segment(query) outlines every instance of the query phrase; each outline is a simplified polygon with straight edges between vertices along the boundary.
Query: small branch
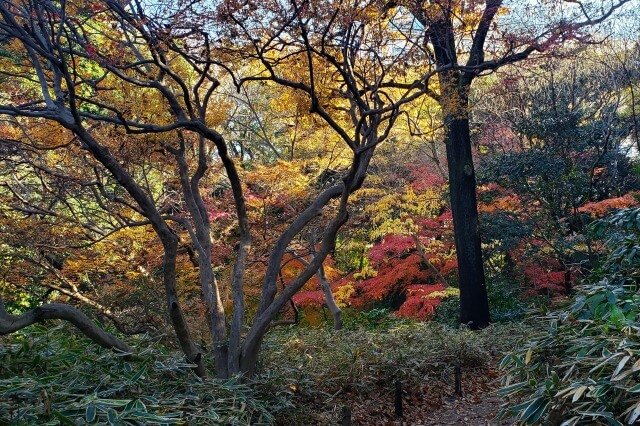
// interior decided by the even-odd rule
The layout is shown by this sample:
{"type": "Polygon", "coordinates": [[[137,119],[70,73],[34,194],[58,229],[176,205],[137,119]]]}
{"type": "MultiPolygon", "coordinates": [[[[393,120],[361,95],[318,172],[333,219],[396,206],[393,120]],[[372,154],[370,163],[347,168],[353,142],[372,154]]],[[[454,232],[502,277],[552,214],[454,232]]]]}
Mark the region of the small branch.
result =
{"type": "Polygon", "coordinates": [[[445,287],[450,287],[446,279],[438,270],[428,259],[425,254],[423,246],[417,235],[413,234],[411,236],[414,242],[419,255],[428,268],[445,287]]]}

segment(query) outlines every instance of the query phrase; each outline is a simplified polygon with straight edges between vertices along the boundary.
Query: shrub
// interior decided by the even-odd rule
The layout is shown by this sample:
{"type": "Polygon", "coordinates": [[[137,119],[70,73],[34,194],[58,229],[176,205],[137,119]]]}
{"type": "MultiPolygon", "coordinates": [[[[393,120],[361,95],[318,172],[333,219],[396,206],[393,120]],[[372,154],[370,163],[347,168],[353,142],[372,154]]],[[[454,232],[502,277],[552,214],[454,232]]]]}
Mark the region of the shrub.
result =
{"type": "Polygon", "coordinates": [[[272,424],[273,418],[269,411],[278,411],[276,405],[269,407],[258,399],[256,391],[238,382],[236,378],[223,383],[213,380],[201,380],[193,374],[191,365],[183,362],[181,357],[170,354],[161,346],[144,340],[136,346],[148,347],[131,360],[96,346],[86,339],[75,334],[62,325],[51,327],[37,325],[6,338],[0,345],[0,419],[9,423],[22,425],[85,424],[139,425],[148,424],[272,424]]]}
{"type": "Polygon", "coordinates": [[[581,286],[573,304],[564,309],[546,313],[544,318],[549,324],[548,333],[537,337],[521,350],[504,358],[502,366],[505,370],[505,387],[499,392],[508,400],[501,417],[515,417],[519,423],[533,424],[539,422],[569,426],[581,424],[633,424],[640,419],[640,297],[638,291],[640,264],[640,209],[626,209],[594,225],[595,234],[604,238],[608,251],[602,263],[601,269],[593,274],[591,284],[581,286]]]}
{"type": "MultiPolygon", "coordinates": [[[[307,417],[331,411],[336,404],[340,404],[339,395],[347,392],[368,393],[374,389],[393,390],[393,381],[398,378],[403,381],[404,389],[411,390],[450,377],[453,391],[453,370],[456,365],[461,365],[465,375],[487,366],[492,360],[512,349],[519,337],[527,331],[526,327],[518,323],[495,326],[475,332],[462,328],[451,328],[435,322],[417,322],[389,317],[384,320],[386,327],[345,329],[336,332],[320,329],[276,330],[267,336],[260,369],[261,373],[260,381],[281,398],[292,398],[296,407],[305,407],[307,417]]],[[[294,411],[286,409],[278,419],[283,424],[335,424],[340,418],[292,417],[294,411]]],[[[298,410],[295,416],[305,416],[298,410]]]]}

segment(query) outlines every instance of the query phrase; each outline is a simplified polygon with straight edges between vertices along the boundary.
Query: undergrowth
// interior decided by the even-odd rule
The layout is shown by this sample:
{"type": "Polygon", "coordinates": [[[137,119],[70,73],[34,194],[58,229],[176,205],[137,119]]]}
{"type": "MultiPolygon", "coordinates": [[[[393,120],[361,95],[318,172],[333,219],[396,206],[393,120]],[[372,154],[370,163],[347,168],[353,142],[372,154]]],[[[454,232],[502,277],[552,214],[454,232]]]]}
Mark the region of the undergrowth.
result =
{"type": "Polygon", "coordinates": [[[461,366],[466,375],[488,367],[493,361],[514,348],[521,337],[528,334],[527,326],[520,323],[501,324],[479,331],[472,331],[462,328],[456,329],[434,322],[417,322],[387,319],[377,328],[344,329],[338,332],[321,329],[304,329],[278,330],[268,334],[261,362],[261,375],[259,379],[263,387],[283,399],[291,400],[296,409],[283,410],[277,418],[280,424],[316,424],[319,418],[312,413],[333,411],[335,418],[322,419],[330,424],[339,420],[339,396],[345,393],[355,392],[365,394],[381,387],[390,389],[395,379],[400,379],[409,388],[427,383],[433,379],[441,382],[444,377],[452,377],[454,366],[461,366]]]}
{"type": "Polygon", "coordinates": [[[640,208],[622,210],[593,224],[594,235],[602,240],[606,249],[601,264],[577,291],[572,304],[552,311],[545,310],[543,319],[548,325],[547,331],[536,336],[519,350],[506,356],[502,363],[505,377],[504,387],[500,392],[506,401],[501,416],[514,418],[517,424],[543,424],[569,426],[640,424],[640,320],[640,208]]]}
{"type": "Polygon", "coordinates": [[[271,412],[280,409],[273,399],[268,404],[260,400],[255,390],[235,379],[224,382],[198,379],[192,372],[190,366],[158,344],[153,344],[147,339],[138,341],[136,346],[144,349],[132,360],[99,347],[63,325],[50,326],[36,325],[0,340],[0,424],[19,425],[59,425],[105,424],[118,425],[181,424],[205,425],[212,424],[236,425],[249,424],[270,424],[274,421],[271,412]]]}
{"type": "Polygon", "coordinates": [[[257,377],[250,383],[236,378],[223,382],[212,379],[203,380],[196,377],[182,357],[145,337],[132,343],[142,350],[132,359],[98,347],[66,325],[34,326],[0,340],[0,424],[20,425],[95,424],[126,425],[162,424],[223,425],[266,424],[318,424],[318,412],[328,424],[338,419],[329,413],[338,409],[336,397],[348,393],[370,393],[399,379],[409,387],[450,376],[455,366],[460,366],[469,374],[488,366],[493,359],[512,349],[518,336],[526,334],[526,327],[518,323],[494,326],[478,332],[453,328],[435,322],[419,323],[378,312],[376,318],[363,319],[338,332],[325,329],[297,328],[276,329],[266,337],[257,377]]]}

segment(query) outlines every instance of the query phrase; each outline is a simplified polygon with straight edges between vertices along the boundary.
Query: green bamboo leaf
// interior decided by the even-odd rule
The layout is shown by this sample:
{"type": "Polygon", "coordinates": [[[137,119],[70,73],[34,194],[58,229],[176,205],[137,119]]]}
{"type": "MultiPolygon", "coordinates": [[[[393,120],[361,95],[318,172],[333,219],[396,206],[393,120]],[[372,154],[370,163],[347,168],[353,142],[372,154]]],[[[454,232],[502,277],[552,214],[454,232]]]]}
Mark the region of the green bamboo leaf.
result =
{"type": "Polygon", "coordinates": [[[136,400],[130,400],[126,405],[123,411],[124,412],[128,412],[133,410],[134,409],[136,400]]]}
{"type": "Polygon", "coordinates": [[[574,426],[579,422],[580,418],[579,416],[576,416],[564,421],[563,422],[560,426],[574,426]]]}
{"type": "Polygon", "coordinates": [[[107,419],[110,424],[115,424],[117,420],[117,413],[114,409],[110,408],[109,408],[107,412],[107,419]]]}
{"type": "Polygon", "coordinates": [[[545,401],[547,399],[543,397],[539,397],[531,401],[524,411],[522,413],[520,417],[521,421],[527,421],[528,424],[528,419],[533,416],[536,412],[542,405],[545,401]]]}
{"type": "Polygon", "coordinates": [[[508,408],[508,411],[515,412],[519,412],[524,410],[530,405],[532,401],[530,400],[527,401],[508,408]]]}
{"type": "Polygon", "coordinates": [[[145,419],[146,423],[169,424],[175,424],[177,420],[179,420],[178,416],[174,417],[170,416],[161,416],[150,413],[142,412],[135,412],[130,415],[130,417],[135,418],[145,419]]]}
{"type": "Polygon", "coordinates": [[[524,361],[519,357],[513,354],[511,354],[509,355],[513,362],[514,362],[520,367],[524,367],[525,365],[524,361]]]}
{"type": "Polygon", "coordinates": [[[545,387],[547,391],[550,391],[553,387],[553,383],[550,379],[546,379],[545,382],[545,387]]]}
{"type": "Polygon", "coordinates": [[[89,405],[88,407],[87,405],[85,417],[87,423],[89,423],[93,422],[96,418],[96,406],[94,405],[89,405]]]}
{"type": "Polygon", "coordinates": [[[58,420],[59,420],[61,424],[73,426],[76,426],[76,423],[69,418],[58,411],[54,409],[53,414],[58,420]]]}
{"type": "Polygon", "coordinates": [[[549,400],[545,400],[538,408],[527,420],[527,424],[536,424],[544,414],[546,411],[546,409],[550,402],[549,400]]]}
{"type": "Polygon", "coordinates": [[[147,369],[146,365],[145,365],[129,379],[129,383],[132,384],[134,384],[138,382],[143,376],[146,373],[147,369]]]}

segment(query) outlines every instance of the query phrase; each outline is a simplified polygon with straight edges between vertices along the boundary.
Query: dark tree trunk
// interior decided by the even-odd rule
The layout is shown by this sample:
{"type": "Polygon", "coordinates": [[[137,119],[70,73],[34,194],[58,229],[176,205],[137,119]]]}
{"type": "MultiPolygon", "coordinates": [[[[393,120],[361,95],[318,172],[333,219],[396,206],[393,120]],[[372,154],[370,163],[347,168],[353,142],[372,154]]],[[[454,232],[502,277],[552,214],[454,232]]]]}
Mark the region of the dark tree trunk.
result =
{"type": "Polygon", "coordinates": [[[202,354],[199,347],[195,344],[192,337],[177,294],[176,273],[176,263],[178,244],[178,238],[169,227],[158,211],[152,199],[147,195],[143,189],[114,157],[106,147],[101,145],[86,129],[75,123],[70,124],[66,123],[66,127],[73,131],[78,138],[86,145],[86,149],[107,169],[136,202],[141,212],[149,221],[162,243],[164,251],[163,256],[163,280],[168,312],[180,346],[188,360],[195,365],[194,370],[199,377],[206,377],[207,373],[203,363],[202,354]]]}
{"type": "Polygon", "coordinates": [[[163,238],[164,253],[163,260],[163,280],[167,304],[167,309],[179,344],[188,361],[195,365],[194,370],[199,377],[206,377],[207,373],[200,348],[195,344],[191,335],[189,327],[178,299],[176,277],[176,268],[177,246],[178,242],[177,238],[170,240],[163,238]]]}
{"type": "Polygon", "coordinates": [[[448,118],[446,125],[447,132],[446,147],[449,175],[449,186],[454,228],[455,243],[458,261],[458,268],[460,292],[460,317],[461,323],[469,325],[472,329],[484,328],[490,324],[490,317],[483,265],[478,220],[478,215],[476,193],[476,185],[471,146],[469,123],[468,117],[464,113],[448,118]]]}
{"type": "MultiPolygon", "coordinates": [[[[446,145],[451,207],[453,215],[455,243],[458,261],[458,269],[460,293],[460,321],[474,329],[483,328],[490,324],[490,318],[483,265],[479,230],[476,191],[476,181],[473,162],[469,122],[469,93],[474,76],[474,72],[462,72],[459,68],[452,10],[445,9],[439,15],[428,19],[420,10],[413,12],[427,29],[425,40],[431,42],[437,66],[443,69],[438,74],[440,89],[438,100],[442,111],[446,134],[446,145]]],[[[482,61],[483,54],[484,34],[479,31],[475,38],[469,61],[472,65],[482,61]]],[[[493,1],[483,20],[490,22],[500,2],[493,1]]]]}

